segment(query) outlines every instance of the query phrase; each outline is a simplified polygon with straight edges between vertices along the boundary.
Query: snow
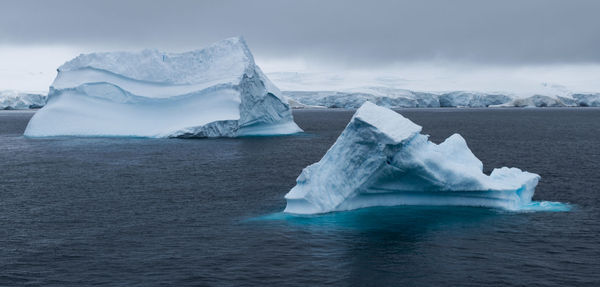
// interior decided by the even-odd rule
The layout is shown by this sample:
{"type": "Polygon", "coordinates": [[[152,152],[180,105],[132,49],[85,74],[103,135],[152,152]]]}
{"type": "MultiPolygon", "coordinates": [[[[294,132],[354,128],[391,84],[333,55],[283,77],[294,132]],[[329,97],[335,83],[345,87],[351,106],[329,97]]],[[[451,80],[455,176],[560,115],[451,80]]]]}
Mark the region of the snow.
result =
{"type": "Polygon", "coordinates": [[[420,133],[422,128],[399,114],[366,101],[357,111],[341,135],[320,161],[305,168],[297,179],[297,183],[285,197],[287,201],[285,213],[310,214],[347,210],[372,206],[407,205],[450,205],[495,207],[516,210],[528,208],[540,176],[514,168],[503,167],[492,171],[490,175],[483,174],[483,163],[471,152],[463,138],[458,134],[452,135],[442,143],[436,144],[429,141],[427,136],[420,133]]]}
{"type": "Polygon", "coordinates": [[[283,91],[284,95],[299,105],[303,105],[317,107],[355,109],[359,108],[365,101],[370,101],[379,105],[391,108],[406,107],[440,107],[438,96],[430,93],[425,93],[413,92],[408,90],[383,87],[363,87],[359,88],[355,88],[342,91],[283,91]]]}
{"type": "Polygon", "coordinates": [[[553,97],[541,95],[535,95],[530,97],[522,99],[515,99],[510,105],[517,107],[559,107],[574,106],[578,104],[575,100],[567,98],[559,97],[553,97]]]}
{"type": "Polygon", "coordinates": [[[341,91],[283,91],[284,95],[300,104],[333,108],[357,109],[364,103],[368,101],[372,102],[378,105],[390,108],[404,108],[459,107],[488,107],[494,105],[499,105],[509,103],[514,99],[511,96],[502,94],[462,91],[458,91],[441,93],[412,91],[404,89],[391,88],[390,87],[370,87],[354,88],[341,91]]]}
{"type": "Polygon", "coordinates": [[[343,91],[283,91],[283,95],[287,97],[289,101],[293,101],[293,108],[300,108],[311,107],[357,109],[364,103],[368,101],[389,108],[420,108],[443,107],[549,107],[573,107],[577,106],[588,107],[600,107],[600,93],[582,94],[569,94],[562,96],[554,95],[550,96],[544,95],[535,95],[520,98],[510,94],[477,92],[473,91],[431,92],[422,92],[383,87],[364,87],[360,88],[347,89],[343,91]]]}
{"type": "Polygon", "coordinates": [[[0,92],[0,110],[6,109],[10,110],[28,109],[39,108],[45,105],[46,99],[46,95],[42,93],[26,92],[17,91],[13,90],[4,90],[0,92]]]}
{"type": "Polygon", "coordinates": [[[301,105],[322,106],[322,107],[356,109],[366,101],[392,108],[453,107],[496,107],[501,106],[516,107],[523,106],[523,100],[532,97],[543,96],[559,102],[555,104],[535,98],[525,101],[525,106],[600,106],[599,102],[587,102],[575,95],[587,95],[593,99],[600,89],[600,65],[593,64],[535,65],[523,65],[491,66],[449,62],[433,62],[396,63],[372,68],[331,67],[315,65],[301,65],[290,71],[290,67],[278,68],[276,64],[268,69],[268,75],[284,92],[289,97],[301,105]]]}
{"type": "Polygon", "coordinates": [[[267,78],[256,64],[243,38],[229,38],[203,49],[182,53],[166,53],[155,50],[144,50],[140,52],[117,52],[82,54],[58,68],[58,74],[50,89],[47,105],[35,114],[28,125],[24,135],[33,137],[54,136],[128,136],[151,137],[207,137],[292,134],[302,131],[294,122],[289,105],[277,87],[267,78]]]}
{"type": "Polygon", "coordinates": [[[600,92],[600,64],[566,64],[528,65],[524,64],[504,65],[481,65],[473,63],[440,61],[399,62],[386,65],[374,65],[370,67],[352,65],[342,66],[333,66],[323,63],[307,63],[293,67],[266,64],[265,69],[271,79],[284,91],[334,91],[343,92],[360,87],[382,87],[429,93],[440,94],[458,91],[476,92],[486,94],[501,94],[521,99],[535,95],[568,97],[573,94],[592,94],[600,92]]]}
{"type": "Polygon", "coordinates": [[[487,107],[491,105],[498,105],[506,103],[512,100],[512,98],[506,95],[500,94],[492,94],[472,92],[457,91],[455,92],[445,93],[439,96],[440,107],[487,107]]]}
{"type": "Polygon", "coordinates": [[[600,93],[596,93],[594,94],[575,94],[571,96],[576,100],[576,101],[579,106],[589,106],[600,107],[600,93]]]}

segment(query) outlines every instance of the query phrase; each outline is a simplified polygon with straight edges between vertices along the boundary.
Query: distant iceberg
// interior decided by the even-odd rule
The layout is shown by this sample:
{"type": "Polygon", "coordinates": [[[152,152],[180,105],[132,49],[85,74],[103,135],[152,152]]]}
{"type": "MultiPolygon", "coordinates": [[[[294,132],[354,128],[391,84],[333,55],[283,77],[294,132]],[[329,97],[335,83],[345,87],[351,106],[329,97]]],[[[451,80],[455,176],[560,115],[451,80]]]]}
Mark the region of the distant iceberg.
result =
{"type": "Polygon", "coordinates": [[[155,50],[146,50],[139,52],[117,52],[85,54],[67,62],[58,69],[58,74],[50,89],[46,106],[36,113],[25,130],[25,135],[33,137],[54,136],[127,136],[152,137],[231,137],[251,135],[277,135],[301,132],[300,128],[294,123],[290,107],[276,86],[267,78],[256,64],[243,38],[230,38],[214,44],[204,49],[183,53],[165,53],[155,50]]]}
{"type": "Polygon", "coordinates": [[[489,176],[483,173],[483,163],[474,156],[461,136],[457,134],[452,135],[439,145],[429,141],[428,136],[420,133],[422,128],[394,111],[366,102],[356,112],[350,122],[334,144],[320,161],[305,168],[297,180],[297,184],[285,197],[288,202],[284,212],[302,214],[312,214],[355,209],[372,206],[411,205],[451,205],[496,207],[515,210],[529,206],[540,176],[536,174],[522,171],[516,168],[506,168],[494,169],[489,176]]]}
{"type": "Polygon", "coordinates": [[[0,92],[0,110],[12,110],[33,109],[40,108],[44,106],[46,101],[46,95],[41,93],[36,93],[24,92],[12,90],[4,90],[0,92]]]}

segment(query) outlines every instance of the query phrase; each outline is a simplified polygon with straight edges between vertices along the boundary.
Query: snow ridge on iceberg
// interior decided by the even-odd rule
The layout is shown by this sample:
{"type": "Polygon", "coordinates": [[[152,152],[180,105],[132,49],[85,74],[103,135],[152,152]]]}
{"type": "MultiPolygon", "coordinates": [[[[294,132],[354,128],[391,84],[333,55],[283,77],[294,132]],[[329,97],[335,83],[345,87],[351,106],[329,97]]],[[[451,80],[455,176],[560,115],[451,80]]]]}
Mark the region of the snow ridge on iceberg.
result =
{"type": "Polygon", "coordinates": [[[146,50],[139,52],[116,52],[84,54],[64,64],[58,69],[58,74],[50,89],[46,106],[36,113],[29,123],[25,132],[25,136],[129,136],[152,137],[232,137],[250,135],[275,135],[301,132],[300,128],[294,123],[290,108],[277,87],[267,78],[256,64],[243,38],[230,38],[214,44],[204,49],[181,53],[165,53],[155,50],[146,50]]]}
{"type": "Polygon", "coordinates": [[[427,136],[420,133],[422,128],[394,111],[366,102],[357,111],[341,135],[320,161],[305,168],[297,180],[297,184],[285,197],[288,202],[284,212],[302,214],[309,214],[348,210],[372,206],[409,205],[452,205],[497,207],[513,210],[529,205],[540,176],[536,174],[522,171],[516,168],[506,168],[494,169],[489,176],[483,173],[483,163],[474,156],[461,136],[455,133],[439,145],[429,141],[427,136]]]}

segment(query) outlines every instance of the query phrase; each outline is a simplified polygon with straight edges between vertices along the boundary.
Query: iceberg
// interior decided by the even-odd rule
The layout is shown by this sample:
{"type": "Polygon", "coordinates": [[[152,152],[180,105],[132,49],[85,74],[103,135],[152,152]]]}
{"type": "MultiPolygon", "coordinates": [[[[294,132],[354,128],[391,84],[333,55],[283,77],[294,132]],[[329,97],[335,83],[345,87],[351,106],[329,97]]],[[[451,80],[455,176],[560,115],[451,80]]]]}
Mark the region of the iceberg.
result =
{"type": "Polygon", "coordinates": [[[223,40],[203,49],[182,53],[166,53],[155,50],[146,50],[139,52],[116,52],[83,54],[67,62],[58,68],[58,74],[50,88],[46,105],[32,117],[25,131],[26,136],[34,137],[57,136],[126,136],[149,137],[231,137],[257,135],[274,135],[291,134],[303,131],[294,123],[290,107],[277,87],[269,80],[255,63],[252,55],[243,38],[236,37],[223,40]]]}
{"type": "Polygon", "coordinates": [[[12,90],[4,90],[0,92],[0,110],[12,110],[31,109],[35,109],[43,107],[46,101],[46,95],[39,93],[35,93],[23,92],[12,90]]]}
{"type": "Polygon", "coordinates": [[[340,136],[320,161],[305,168],[297,179],[297,184],[286,194],[287,206],[283,212],[301,214],[312,214],[355,209],[373,206],[408,205],[449,205],[494,207],[516,210],[526,206],[530,203],[540,176],[514,168],[503,167],[492,171],[490,175],[483,174],[483,163],[471,152],[463,138],[458,134],[454,134],[441,143],[436,144],[428,140],[428,136],[421,134],[422,127],[412,122],[396,112],[366,101],[356,112],[340,136]]]}

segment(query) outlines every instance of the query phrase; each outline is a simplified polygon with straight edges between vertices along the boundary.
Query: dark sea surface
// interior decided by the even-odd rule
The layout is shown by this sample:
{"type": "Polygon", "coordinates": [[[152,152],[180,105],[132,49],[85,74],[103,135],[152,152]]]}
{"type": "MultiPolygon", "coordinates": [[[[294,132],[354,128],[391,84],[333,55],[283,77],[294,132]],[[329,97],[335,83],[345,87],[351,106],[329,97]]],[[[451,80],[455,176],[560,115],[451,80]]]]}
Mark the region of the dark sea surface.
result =
{"type": "Polygon", "coordinates": [[[118,285],[123,286],[245,286],[249,285],[296,286],[334,285],[343,286],[466,286],[470,285],[527,286],[600,286],[600,109],[590,108],[541,109],[419,109],[399,110],[402,114],[421,125],[436,143],[455,133],[463,135],[472,151],[483,161],[486,174],[495,167],[514,166],[542,175],[534,199],[568,203],[573,206],[570,212],[509,212],[495,209],[466,207],[380,207],[315,216],[289,216],[281,213],[285,206],[285,196],[304,167],[319,160],[344,128],[353,112],[333,110],[300,110],[294,112],[295,120],[307,133],[293,136],[193,140],[122,138],[63,138],[29,139],[22,136],[32,111],[0,111],[0,286],[37,285],[54,286],[118,285]]]}

